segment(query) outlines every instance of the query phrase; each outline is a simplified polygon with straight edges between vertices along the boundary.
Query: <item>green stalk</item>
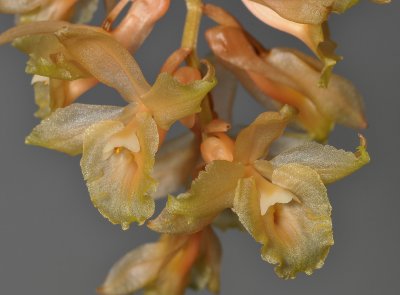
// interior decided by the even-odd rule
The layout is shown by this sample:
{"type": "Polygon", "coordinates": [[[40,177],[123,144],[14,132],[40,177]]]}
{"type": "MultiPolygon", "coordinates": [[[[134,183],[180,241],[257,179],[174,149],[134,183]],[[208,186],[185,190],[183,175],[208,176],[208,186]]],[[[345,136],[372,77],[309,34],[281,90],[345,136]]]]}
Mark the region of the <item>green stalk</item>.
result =
{"type": "MultiPolygon", "coordinates": [[[[197,53],[197,45],[198,37],[202,15],[202,7],[203,5],[202,0],[185,0],[186,2],[187,12],[181,46],[185,48],[189,48],[192,50],[186,61],[189,66],[196,68],[200,68],[200,62],[197,53]]],[[[202,110],[199,115],[201,128],[202,130],[209,123],[213,120],[213,114],[211,106],[210,98],[207,94],[202,103],[202,110]]]]}

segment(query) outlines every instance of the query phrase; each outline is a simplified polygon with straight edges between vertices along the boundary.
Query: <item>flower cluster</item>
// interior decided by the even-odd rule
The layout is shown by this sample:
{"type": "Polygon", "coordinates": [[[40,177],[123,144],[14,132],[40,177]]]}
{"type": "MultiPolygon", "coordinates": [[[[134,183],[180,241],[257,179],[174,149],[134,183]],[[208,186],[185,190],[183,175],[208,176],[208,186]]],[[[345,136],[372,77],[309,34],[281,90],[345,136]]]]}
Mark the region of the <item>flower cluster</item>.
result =
{"type": "MultiPolygon", "coordinates": [[[[182,42],[160,68],[160,73],[152,85],[148,83],[133,55],[142,44],[160,19],[168,12],[171,0],[104,0],[107,16],[101,26],[83,25],[91,19],[98,6],[98,0],[46,0],[20,1],[0,0],[0,12],[15,14],[18,25],[0,34],[0,44],[10,43],[30,57],[25,70],[32,78],[35,100],[39,108],[35,115],[42,120],[26,138],[26,143],[60,151],[73,156],[81,155],[81,168],[93,204],[104,217],[126,230],[135,222],[162,234],[158,242],[146,244],[130,252],[114,265],[98,292],[107,295],[128,294],[143,289],[145,294],[180,295],[189,287],[218,292],[221,257],[221,246],[213,228],[243,228],[262,246],[261,259],[276,265],[275,271],[281,278],[294,278],[300,271],[309,274],[321,267],[333,243],[331,208],[325,186],[351,174],[369,162],[365,138],[360,135],[360,145],[355,153],[340,150],[325,144],[335,123],[357,129],[367,127],[362,98],[351,82],[333,73],[333,66],[342,58],[335,53],[336,44],[329,37],[328,18],[333,13],[342,13],[356,4],[358,0],[242,0],[246,8],[266,24],[300,38],[315,54],[317,59],[294,49],[265,47],[243,27],[237,19],[220,7],[197,0],[186,0],[187,12],[182,42]],[[232,132],[232,109],[238,82],[266,109],[252,123],[236,132],[232,132]],[[99,83],[114,88],[127,103],[123,107],[75,103],[79,97],[99,83]],[[200,61],[196,48],[201,16],[211,18],[217,25],[206,29],[205,36],[212,54],[200,61]],[[167,141],[168,132],[175,123],[187,127],[187,134],[167,141]],[[159,215],[154,217],[156,201],[168,196],[166,205],[159,215]],[[171,195],[182,189],[187,191],[175,197],[171,195]]],[[[391,1],[376,0],[377,4],[391,1]]]]}

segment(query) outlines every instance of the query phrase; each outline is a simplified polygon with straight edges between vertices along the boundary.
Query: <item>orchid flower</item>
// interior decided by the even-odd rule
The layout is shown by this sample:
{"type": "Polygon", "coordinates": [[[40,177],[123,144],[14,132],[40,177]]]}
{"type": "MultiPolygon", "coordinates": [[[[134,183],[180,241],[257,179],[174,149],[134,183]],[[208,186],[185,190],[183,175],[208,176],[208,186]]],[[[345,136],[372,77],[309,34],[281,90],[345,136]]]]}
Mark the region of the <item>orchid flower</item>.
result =
{"type": "Polygon", "coordinates": [[[293,49],[287,49],[275,48],[271,50],[264,49],[259,43],[242,28],[236,20],[221,8],[211,5],[206,5],[204,9],[206,14],[220,25],[206,31],[206,38],[213,52],[221,64],[230,69],[257,100],[267,107],[271,107],[270,97],[278,102],[278,107],[282,104],[288,104],[298,109],[299,113],[298,122],[308,131],[312,138],[321,141],[325,140],[336,122],[352,128],[366,128],[366,123],[362,99],[355,87],[347,80],[337,75],[332,75],[330,85],[326,88],[319,88],[317,83],[322,65],[320,62],[293,49]]]}
{"type": "MultiPolygon", "coordinates": [[[[200,73],[192,79],[183,81],[178,73],[191,71],[186,67],[175,69],[180,62],[168,68],[172,73],[162,72],[152,87],[147,83],[139,67],[128,51],[124,48],[107,33],[73,25],[66,26],[61,23],[54,23],[60,26],[46,36],[63,46],[67,62],[75,64],[84,71],[89,73],[105,84],[116,89],[129,104],[123,108],[108,106],[95,106],[76,104],[57,110],[34,129],[27,139],[27,143],[57,150],[73,155],[83,152],[81,167],[93,202],[100,212],[113,223],[120,224],[126,230],[133,221],[142,223],[154,213],[154,202],[151,196],[156,190],[156,182],[152,177],[155,154],[167,131],[174,122],[200,111],[201,101],[216,83],[212,66],[208,64],[208,72],[202,79],[200,73]]],[[[182,49],[177,52],[188,52],[182,49]]]]}
{"type": "Polygon", "coordinates": [[[267,112],[262,114],[251,124],[240,132],[234,142],[221,132],[207,138],[202,144],[201,151],[207,166],[193,182],[189,191],[176,197],[169,197],[166,207],[157,218],[149,222],[149,227],[155,231],[171,234],[195,233],[211,223],[223,210],[231,208],[237,215],[241,223],[254,238],[263,245],[261,258],[273,264],[277,264],[276,273],[283,278],[294,278],[298,272],[312,273],[314,269],[321,267],[330,247],[333,243],[331,217],[331,207],[328,200],[325,185],[347,176],[369,162],[369,158],[363,137],[360,146],[355,154],[312,142],[292,148],[270,160],[265,160],[270,145],[281,136],[293,114],[292,108],[284,107],[279,113],[267,112]]]}
{"type": "MultiPolygon", "coordinates": [[[[80,69],[73,63],[65,64],[67,57],[63,46],[52,34],[63,25],[72,27],[75,25],[58,22],[44,22],[33,25],[28,24],[19,26],[11,29],[0,36],[1,44],[15,40],[12,44],[30,56],[26,69],[26,73],[34,75],[32,81],[35,92],[35,100],[39,108],[35,115],[43,120],[58,108],[68,106],[84,93],[92,88],[98,83],[98,79],[80,69]],[[56,29],[51,30],[52,26],[56,29]]],[[[123,7],[131,1],[120,1],[116,7],[110,12],[105,25],[109,34],[113,37],[132,53],[138,49],[151,31],[156,22],[164,15],[169,6],[169,0],[137,0],[132,5],[120,24],[115,29],[111,30],[111,24],[118,15],[123,7]]],[[[106,31],[96,27],[84,26],[75,26],[76,30],[83,29],[87,32],[92,31],[96,33],[100,32],[107,33],[106,31]]]]}
{"type": "MultiPolygon", "coordinates": [[[[342,59],[340,56],[336,55],[335,51],[337,44],[331,40],[327,21],[330,13],[342,13],[356,4],[359,0],[298,0],[294,1],[286,0],[282,1],[264,0],[241,0],[244,4],[254,16],[272,27],[292,35],[304,42],[319,58],[323,64],[321,68],[321,77],[319,83],[320,86],[325,87],[328,85],[332,70],[336,63],[342,59]]],[[[389,3],[391,0],[376,0],[375,3],[383,4],[389,3]]]]}
{"type": "Polygon", "coordinates": [[[183,295],[188,286],[198,289],[208,288],[211,292],[216,293],[219,291],[221,248],[219,241],[212,229],[208,227],[197,233],[189,235],[162,235],[158,242],[144,245],[130,252],[120,259],[111,269],[104,283],[98,290],[99,294],[108,295],[127,295],[142,289],[146,295],[166,294],[183,295]]]}

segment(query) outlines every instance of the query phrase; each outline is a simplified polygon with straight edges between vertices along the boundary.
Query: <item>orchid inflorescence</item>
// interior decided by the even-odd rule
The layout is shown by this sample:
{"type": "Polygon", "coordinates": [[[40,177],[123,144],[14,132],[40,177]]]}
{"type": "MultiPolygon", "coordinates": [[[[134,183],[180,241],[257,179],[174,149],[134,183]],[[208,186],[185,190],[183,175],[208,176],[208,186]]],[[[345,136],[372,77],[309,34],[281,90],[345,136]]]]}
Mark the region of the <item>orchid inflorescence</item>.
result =
{"type": "MultiPolygon", "coordinates": [[[[197,0],[186,0],[187,12],[181,46],[166,59],[155,82],[149,85],[133,56],[159,21],[168,11],[171,0],[104,0],[107,15],[101,26],[83,25],[91,19],[98,6],[98,0],[0,0],[0,12],[15,14],[17,25],[0,35],[0,44],[9,43],[29,55],[26,72],[31,75],[35,98],[39,109],[35,114],[42,121],[26,139],[26,143],[60,151],[72,155],[82,154],[81,167],[93,204],[104,217],[126,230],[134,222],[146,225],[152,230],[162,234],[158,242],[143,245],[127,254],[113,266],[98,292],[102,294],[130,294],[143,288],[146,294],[179,295],[190,287],[218,292],[221,257],[221,246],[213,228],[246,230],[261,246],[261,259],[276,265],[275,270],[281,278],[293,278],[300,272],[311,273],[322,266],[333,242],[331,208],[325,186],[354,172],[369,162],[365,138],[360,135],[360,145],[354,154],[324,144],[336,123],[357,129],[367,127],[361,96],[349,81],[333,73],[333,67],[342,58],[335,53],[336,44],[330,39],[327,21],[331,13],[342,13],[356,4],[358,0],[242,0],[246,8],[264,23],[299,38],[315,53],[317,59],[294,49],[282,48],[267,49],[241,25],[237,19],[220,7],[197,0]],[[234,98],[238,82],[268,111],[261,113],[251,124],[235,132],[231,129],[234,98]],[[99,82],[117,90],[127,103],[124,107],[82,104],[75,101],[99,82]],[[200,61],[196,48],[201,16],[209,17],[216,25],[206,30],[204,35],[212,52],[200,61]],[[180,123],[188,129],[187,133],[172,140],[166,139],[171,126],[180,123]],[[155,201],[167,196],[167,204],[158,216],[150,220],[155,212],[155,201]],[[175,197],[171,195],[183,188],[188,190],[175,197]]],[[[391,1],[376,0],[377,4],[391,1]]]]}

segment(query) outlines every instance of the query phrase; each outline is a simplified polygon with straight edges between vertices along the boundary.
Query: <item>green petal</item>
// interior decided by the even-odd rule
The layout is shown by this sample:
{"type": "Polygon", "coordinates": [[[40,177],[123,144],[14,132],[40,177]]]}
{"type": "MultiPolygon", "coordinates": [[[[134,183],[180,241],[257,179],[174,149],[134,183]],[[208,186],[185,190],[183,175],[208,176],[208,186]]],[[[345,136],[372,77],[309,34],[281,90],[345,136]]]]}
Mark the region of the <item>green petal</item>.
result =
{"type": "Polygon", "coordinates": [[[128,101],[132,101],[136,100],[150,89],[150,87],[144,77],[139,66],[128,51],[110,35],[103,32],[99,32],[92,28],[82,29],[83,26],[68,26],[56,32],[56,34],[61,43],[66,47],[68,51],[81,66],[98,80],[106,85],[114,88],[128,101]]]}
{"type": "Polygon", "coordinates": [[[288,203],[286,198],[282,198],[270,206],[265,215],[261,215],[260,198],[261,189],[253,177],[240,180],[236,192],[234,204],[234,211],[238,214],[239,219],[255,240],[263,244],[262,253],[262,258],[273,264],[277,264],[275,270],[280,277],[287,278],[294,278],[298,272],[304,272],[310,275],[314,269],[321,267],[330,247],[333,243],[332,232],[332,226],[330,216],[331,208],[326,194],[326,190],[317,173],[310,168],[299,165],[286,165],[275,170],[272,177],[272,185],[282,190],[283,194],[289,193],[296,196],[288,203]]]}
{"type": "Polygon", "coordinates": [[[219,240],[217,236],[214,232],[211,227],[207,227],[202,234],[202,238],[200,248],[200,254],[196,262],[193,266],[191,273],[191,287],[197,290],[201,290],[207,288],[211,292],[218,295],[220,288],[220,272],[221,268],[222,248],[219,240]]]}
{"type": "Polygon", "coordinates": [[[213,89],[211,93],[213,98],[213,103],[214,111],[218,114],[218,118],[219,118],[227,122],[232,122],[233,108],[234,101],[237,91],[238,81],[232,72],[226,68],[219,62],[217,57],[213,56],[209,59],[213,65],[215,69],[218,83],[213,89]]]}
{"type": "Polygon", "coordinates": [[[321,113],[327,118],[333,121],[351,128],[365,128],[367,123],[365,117],[363,101],[360,94],[351,82],[340,76],[332,74],[330,81],[329,86],[325,88],[318,87],[317,83],[321,66],[316,60],[294,49],[282,49],[276,48],[271,51],[269,55],[265,57],[266,61],[284,74],[287,80],[297,92],[301,93],[312,101],[321,113]]]}
{"type": "Polygon", "coordinates": [[[148,114],[140,112],[126,128],[120,121],[103,121],[92,126],[85,132],[83,155],[81,162],[82,171],[88,187],[92,202],[97,207],[101,214],[115,224],[120,224],[123,229],[128,229],[131,222],[137,222],[141,224],[153,214],[155,205],[150,195],[156,190],[156,182],[151,176],[153,168],[155,155],[158,147],[158,133],[156,124],[148,114]],[[138,142],[138,149],[130,148],[137,144],[132,141],[134,136],[138,142]]]}
{"type": "Polygon", "coordinates": [[[292,111],[290,108],[286,107],[280,112],[266,112],[258,116],[249,126],[245,128],[238,134],[235,145],[235,152],[234,156],[235,160],[245,164],[250,163],[258,159],[267,154],[269,147],[273,141],[280,137],[289,121],[290,115],[292,111]]]}
{"type": "Polygon", "coordinates": [[[224,209],[232,207],[235,189],[238,179],[242,177],[244,173],[244,169],[243,165],[225,161],[215,161],[206,166],[206,170],[201,172],[196,180],[194,180],[189,191],[176,197],[169,197],[166,207],[157,218],[149,223],[149,227],[156,231],[166,233],[192,233],[200,230],[206,225],[210,223],[224,209]]]}
{"type": "Polygon", "coordinates": [[[178,189],[182,188],[189,183],[191,174],[199,158],[199,152],[197,139],[190,133],[184,135],[163,143],[160,150],[157,152],[155,166],[154,165],[153,177],[157,180],[158,184],[157,191],[153,194],[153,198],[158,198],[165,197],[169,194],[175,193],[178,189]]]}
{"type": "Polygon", "coordinates": [[[313,142],[309,142],[303,145],[297,146],[282,153],[270,161],[274,169],[290,163],[295,163],[310,167],[318,173],[324,183],[328,184],[336,181],[355,172],[370,161],[370,157],[366,149],[365,143],[362,141],[356,153],[347,152],[343,150],[339,150],[329,145],[324,145],[313,142]]]}
{"type": "Polygon", "coordinates": [[[321,268],[333,242],[331,215],[331,207],[327,196],[326,189],[318,175],[315,171],[308,167],[296,164],[289,164],[281,167],[275,170],[272,179],[273,183],[289,190],[298,197],[298,201],[293,201],[288,204],[278,204],[270,208],[265,217],[266,223],[266,231],[270,241],[263,247],[262,254],[263,259],[269,262],[277,265],[275,269],[276,273],[281,277],[286,278],[294,278],[298,272],[304,272],[310,274],[316,269],[321,268]]]}
{"type": "Polygon", "coordinates": [[[0,0],[0,13],[6,13],[10,14],[25,13],[33,10],[40,6],[41,4],[46,2],[46,0],[28,0],[30,1],[22,0],[0,0]]]}
{"type": "Polygon", "coordinates": [[[98,7],[98,4],[99,0],[81,0],[76,3],[74,10],[76,10],[75,11],[74,15],[71,21],[71,22],[76,23],[87,23],[91,21],[98,7]]]}
{"type": "Polygon", "coordinates": [[[32,85],[34,89],[35,102],[39,109],[38,110],[34,115],[38,118],[44,119],[48,117],[52,113],[51,104],[51,100],[49,91],[50,85],[50,80],[48,77],[44,77],[36,75],[35,75],[32,80],[32,85]]]}
{"type": "Polygon", "coordinates": [[[143,288],[150,284],[155,280],[166,263],[177,250],[182,247],[186,239],[179,237],[175,238],[164,236],[158,242],[146,244],[135,249],[128,253],[115,263],[109,272],[102,286],[98,288],[98,292],[103,295],[121,295],[130,294],[143,288]]]}
{"type": "Polygon", "coordinates": [[[213,66],[207,62],[208,71],[204,78],[189,84],[181,84],[169,74],[165,73],[160,74],[157,79],[151,90],[142,97],[142,101],[151,111],[155,120],[160,127],[166,130],[176,121],[190,115],[201,111],[201,102],[206,95],[216,84],[215,72],[213,66]]]}
{"type": "Polygon", "coordinates": [[[73,104],[73,105],[57,110],[50,116],[33,129],[31,133],[26,139],[27,144],[39,146],[63,152],[72,155],[76,155],[82,152],[84,132],[92,125],[99,121],[117,118],[122,114],[123,109],[119,107],[78,104],[73,104]]]}
{"type": "Polygon", "coordinates": [[[268,238],[267,234],[265,230],[265,222],[262,217],[261,213],[260,202],[260,194],[257,188],[255,180],[252,176],[249,178],[244,178],[239,180],[235,195],[233,210],[238,216],[241,223],[257,242],[264,244],[268,243],[268,238]]]}
{"type": "Polygon", "coordinates": [[[13,46],[19,49],[30,56],[25,70],[28,74],[44,76],[58,79],[69,80],[73,80],[89,76],[89,74],[76,62],[72,58],[64,47],[54,35],[34,35],[16,39],[13,43],[13,46]]]}
{"type": "Polygon", "coordinates": [[[325,21],[332,12],[338,13],[342,13],[359,2],[359,0],[303,0],[299,1],[285,0],[276,1],[272,0],[250,0],[266,6],[272,9],[282,17],[288,20],[299,23],[308,24],[320,24],[325,21]]]}

